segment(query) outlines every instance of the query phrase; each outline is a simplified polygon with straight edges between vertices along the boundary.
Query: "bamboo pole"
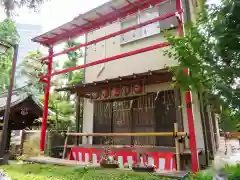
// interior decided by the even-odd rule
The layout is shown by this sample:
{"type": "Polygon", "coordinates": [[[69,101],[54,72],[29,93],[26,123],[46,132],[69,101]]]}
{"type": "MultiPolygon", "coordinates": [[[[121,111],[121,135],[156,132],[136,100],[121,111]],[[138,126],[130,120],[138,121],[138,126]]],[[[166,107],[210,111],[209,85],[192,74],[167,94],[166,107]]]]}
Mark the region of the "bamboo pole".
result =
{"type": "Polygon", "coordinates": [[[172,136],[172,137],[174,136],[179,137],[188,135],[184,132],[176,132],[178,133],[172,132],[154,132],[150,133],[140,132],[138,133],[67,133],[67,136],[172,136]]]}
{"type": "Polygon", "coordinates": [[[225,139],[240,139],[240,132],[227,132],[225,133],[220,133],[221,136],[224,136],[225,139]]]}
{"type": "Polygon", "coordinates": [[[63,160],[65,158],[67,149],[67,145],[68,137],[70,135],[68,135],[70,131],[70,127],[68,127],[65,140],[64,145],[64,149],[62,157],[63,160]]]}
{"type": "MultiPolygon", "coordinates": [[[[176,162],[177,166],[177,171],[180,171],[180,157],[179,142],[178,137],[175,137],[175,141],[176,151],[176,160],[177,164],[176,162]]],[[[176,123],[174,123],[174,131],[177,135],[178,131],[178,124],[176,123]]]]}

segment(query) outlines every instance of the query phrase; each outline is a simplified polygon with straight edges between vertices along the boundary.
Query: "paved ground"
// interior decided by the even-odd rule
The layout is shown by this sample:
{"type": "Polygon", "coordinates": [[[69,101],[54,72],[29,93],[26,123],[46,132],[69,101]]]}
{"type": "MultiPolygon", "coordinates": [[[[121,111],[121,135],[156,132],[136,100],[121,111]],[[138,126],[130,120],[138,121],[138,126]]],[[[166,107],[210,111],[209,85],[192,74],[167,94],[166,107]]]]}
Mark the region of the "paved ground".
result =
{"type": "Polygon", "coordinates": [[[218,152],[220,154],[225,154],[225,151],[229,156],[234,155],[235,157],[235,155],[240,153],[240,145],[239,140],[231,139],[233,140],[226,140],[225,142],[225,139],[221,137],[220,140],[220,144],[218,152]]]}
{"type": "Polygon", "coordinates": [[[240,148],[239,141],[237,140],[226,140],[225,142],[224,138],[221,137],[220,142],[219,149],[215,157],[214,164],[214,165],[216,168],[224,166],[227,164],[229,165],[239,163],[240,161],[240,148]]]}
{"type": "Polygon", "coordinates": [[[39,156],[37,157],[33,157],[25,159],[26,162],[32,162],[44,164],[60,165],[65,166],[84,166],[88,165],[88,163],[84,163],[76,161],[74,161],[63,159],[52,158],[50,157],[39,156]]]}

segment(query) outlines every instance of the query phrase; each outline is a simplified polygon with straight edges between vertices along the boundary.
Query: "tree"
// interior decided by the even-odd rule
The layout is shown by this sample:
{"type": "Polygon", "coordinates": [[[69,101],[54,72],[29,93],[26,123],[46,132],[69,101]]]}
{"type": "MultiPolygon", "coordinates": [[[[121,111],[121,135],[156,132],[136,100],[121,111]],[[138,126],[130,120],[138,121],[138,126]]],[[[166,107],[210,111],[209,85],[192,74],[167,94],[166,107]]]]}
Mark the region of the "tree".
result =
{"type": "MultiPolygon", "coordinates": [[[[60,94],[51,93],[49,99],[49,108],[55,115],[48,115],[48,120],[52,122],[54,128],[58,130],[61,129],[61,130],[65,129],[70,126],[73,127],[75,123],[72,121],[72,117],[74,114],[74,106],[71,101],[69,93],[58,93],[60,94]]],[[[44,95],[41,93],[45,91],[44,90],[41,82],[39,82],[39,78],[40,74],[45,74],[47,71],[47,66],[38,60],[44,55],[42,53],[37,51],[38,52],[29,52],[25,57],[25,59],[21,66],[22,66],[21,71],[24,75],[28,77],[30,85],[32,83],[32,88],[36,89],[42,103],[43,103],[44,99],[44,95]]],[[[82,50],[76,50],[78,51],[68,53],[68,60],[64,63],[63,67],[65,68],[77,66],[78,61],[80,57],[82,57],[82,50]]],[[[71,72],[67,74],[67,84],[71,84],[80,82],[83,78],[83,71],[79,71],[75,72],[71,72]]],[[[62,83],[61,78],[62,80],[63,76],[58,76],[51,80],[51,87],[55,87],[62,83]]],[[[71,41],[66,44],[66,48],[71,47],[79,44],[73,41],[71,41]]],[[[53,62],[53,70],[57,68],[58,64],[55,62],[53,62]]]]}
{"type": "MultiPolygon", "coordinates": [[[[83,53],[81,49],[77,49],[79,50],[69,52],[67,53],[68,59],[64,64],[63,67],[65,68],[76,67],[78,63],[79,57],[80,59],[83,55],[83,53]]],[[[81,82],[83,79],[83,69],[72,72],[69,72],[67,76],[67,78],[68,84],[73,84],[81,82]]],[[[68,41],[66,44],[65,50],[71,47],[79,45],[80,43],[73,41],[68,41]]]]}
{"type": "MultiPolygon", "coordinates": [[[[63,67],[65,68],[76,67],[78,63],[79,58],[81,58],[83,54],[80,48],[79,50],[73,51],[67,53],[68,59],[64,64],[63,67]]],[[[84,74],[82,69],[73,72],[69,72],[67,75],[67,84],[71,84],[70,85],[78,83],[82,81],[83,79],[84,74]]],[[[74,41],[68,41],[66,44],[65,50],[66,49],[75,46],[79,45],[80,44],[74,41]]],[[[70,100],[70,93],[67,94],[67,99],[70,100]]]]}
{"type": "MultiPolygon", "coordinates": [[[[6,53],[6,54],[0,56],[0,91],[5,91],[7,88],[9,84],[10,71],[12,66],[13,49],[9,49],[6,53]]],[[[13,44],[17,43],[19,40],[19,36],[16,29],[15,23],[9,19],[6,19],[0,23],[0,40],[6,41],[13,44]]]]}
{"type": "Polygon", "coordinates": [[[232,110],[228,108],[224,108],[224,111],[222,112],[220,122],[219,121],[220,127],[221,129],[227,132],[232,131],[238,131],[240,130],[239,125],[240,113],[233,112],[232,110]]]}
{"type": "Polygon", "coordinates": [[[0,22],[0,39],[14,44],[18,42],[19,40],[19,35],[17,31],[15,23],[10,19],[5,19],[4,21],[0,22]]]}
{"type": "MultiPolygon", "coordinates": [[[[72,105],[70,101],[65,99],[65,94],[63,93],[55,94],[57,93],[51,93],[49,99],[49,109],[52,113],[48,117],[49,123],[50,121],[53,126],[51,127],[57,130],[61,130],[65,129],[70,126],[74,126],[74,121],[72,121],[72,116],[74,113],[74,105],[72,105]]],[[[40,101],[43,105],[44,100],[44,96],[43,92],[44,92],[43,84],[39,81],[39,77],[41,74],[45,74],[47,71],[47,65],[38,60],[44,55],[41,52],[37,51],[35,52],[30,52],[26,55],[22,64],[21,65],[21,73],[26,76],[28,77],[28,83],[30,83],[33,91],[31,92],[36,92],[35,96],[39,96],[40,101]]],[[[51,87],[56,87],[59,83],[60,81],[59,77],[62,78],[59,76],[51,80],[51,87]]],[[[54,61],[53,64],[53,70],[57,68],[59,64],[54,61]]]]}
{"type": "MultiPolygon", "coordinates": [[[[73,127],[74,125],[74,121],[72,120],[72,116],[74,113],[74,106],[63,98],[59,93],[58,95],[53,93],[52,93],[49,98],[49,109],[53,111],[56,114],[54,115],[50,115],[48,116],[48,120],[53,122],[53,128],[57,130],[63,130],[68,128],[66,127],[73,127]]],[[[44,95],[41,95],[40,98],[40,100],[43,104],[44,99],[44,95]]]]}
{"type": "MultiPolygon", "coordinates": [[[[83,57],[83,53],[81,49],[77,49],[79,50],[69,52],[67,53],[68,59],[69,60],[65,61],[64,65],[63,67],[65,68],[76,67],[80,58],[83,57]]],[[[79,83],[83,81],[84,73],[85,72],[81,69],[73,72],[69,72],[67,75],[67,84],[69,84],[71,85],[79,83]]],[[[80,43],[73,41],[69,41],[66,43],[65,50],[71,47],[79,45],[80,43]]],[[[70,101],[71,93],[67,91],[66,96],[67,101],[70,101]]],[[[76,102],[79,100],[78,97],[77,98],[75,93],[75,105],[79,104],[76,102]]],[[[78,123],[79,122],[75,122],[76,126],[78,123]]],[[[80,108],[81,109],[80,111],[84,110],[81,108],[80,108]]],[[[75,120],[77,121],[77,117],[75,120]]],[[[77,107],[73,108],[76,109],[76,108],[77,107]]]]}
{"type": "Polygon", "coordinates": [[[28,79],[28,83],[32,85],[30,86],[39,93],[45,92],[42,84],[39,80],[39,75],[42,74],[47,71],[46,67],[39,61],[38,60],[41,56],[42,58],[42,53],[39,51],[35,52],[29,52],[24,58],[24,60],[20,66],[21,69],[21,73],[19,74],[26,76],[28,79]]]}
{"type": "Polygon", "coordinates": [[[43,4],[43,3],[48,0],[0,0],[1,5],[4,9],[7,17],[9,18],[11,17],[13,13],[16,8],[27,7],[31,9],[37,10],[39,6],[39,5],[43,4]]]}
{"type": "MultiPolygon", "coordinates": [[[[38,93],[42,93],[44,91],[42,83],[39,81],[39,77],[41,74],[45,74],[47,71],[47,65],[38,60],[42,57],[43,57],[43,53],[42,53],[39,51],[35,51],[33,52],[29,52],[24,58],[24,60],[20,66],[21,70],[21,74],[27,77],[28,79],[28,83],[32,85],[30,86],[35,89],[38,93]]],[[[52,84],[50,85],[56,86],[58,83],[59,78],[53,78],[51,82],[52,84]]],[[[53,69],[55,69],[58,67],[58,63],[57,62],[53,62],[53,69]]]]}
{"type": "Polygon", "coordinates": [[[171,35],[167,33],[166,37],[170,45],[170,49],[166,53],[168,56],[173,58],[178,61],[179,66],[169,68],[174,73],[176,81],[175,85],[183,89],[191,89],[200,93],[202,100],[207,103],[212,103],[208,100],[213,97],[218,100],[217,103],[223,105],[225,114],[223,113],[226,118],[226,111],[230,119],[239,117],[240,103],[240,89],[236,85],[236,81],[240,76],[240,27],[240,18],[238,14],[240,10],[240,6],[231,0],[222,0],[221,5],[218,6],[214,5],[209,6],[204,3],[201,3],[200,10],[196,23],[185,26],[185,37],[171,35]],[[190,76],[183,72],[185,68],[189,68],[191,72],[190,76]]]}

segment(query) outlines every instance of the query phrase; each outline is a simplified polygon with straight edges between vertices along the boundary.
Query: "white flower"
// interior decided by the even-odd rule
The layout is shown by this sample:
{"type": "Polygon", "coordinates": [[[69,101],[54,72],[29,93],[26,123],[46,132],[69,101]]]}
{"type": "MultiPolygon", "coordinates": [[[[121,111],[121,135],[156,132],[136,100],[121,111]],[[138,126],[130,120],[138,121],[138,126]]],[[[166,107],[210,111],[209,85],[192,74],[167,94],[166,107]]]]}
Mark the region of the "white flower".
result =
{"type": "Polygon", "coordinates": [[[0,170],[0,180],[13,180],[7,176],[3,171],[4,170],[0,170]]]}

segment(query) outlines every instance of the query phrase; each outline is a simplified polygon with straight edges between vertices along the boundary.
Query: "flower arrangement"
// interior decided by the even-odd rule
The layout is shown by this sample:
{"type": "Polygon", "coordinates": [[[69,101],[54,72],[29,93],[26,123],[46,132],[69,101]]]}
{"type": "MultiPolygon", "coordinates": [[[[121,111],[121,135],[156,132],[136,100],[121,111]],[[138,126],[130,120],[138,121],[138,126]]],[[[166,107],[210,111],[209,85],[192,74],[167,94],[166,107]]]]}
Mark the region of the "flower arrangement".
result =
{"type": "Polygon", "coordinates": [[[142,151],[143,149],[141,145],[140,147],[136,144],[138,143],[136,141],[133,146],[135,148],[135,152],[137,152],[137,162],[134,162],[132,166],[132,168],[134,171],[149,172],[154,172],[156,168],[157,167],[153,164],[149,164],[148,161],[148,154],[146,152],[140,152],[140,148],[141,150],[142,151]],[[143,164],[141,164],[141,159],[143,159],[143,164]]]}
{"type": "Polygon", "coordinates": [[[100,166],[106,168],[119,168],[119,162],[117,161],[117,157],[115,152],[111,151],[111,148],[108,146],[111,145],[112,144],[112,140],[111,139],[107,141],[103,144],[108,145],[106,146],[104,146],[104,151],[101,157],[100,162],[100,166]]]}

